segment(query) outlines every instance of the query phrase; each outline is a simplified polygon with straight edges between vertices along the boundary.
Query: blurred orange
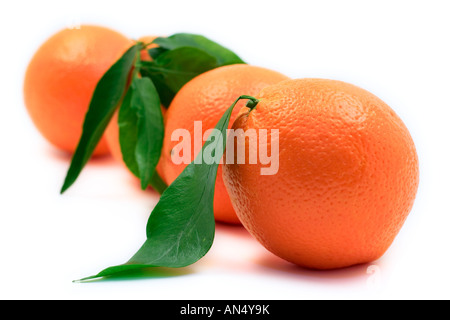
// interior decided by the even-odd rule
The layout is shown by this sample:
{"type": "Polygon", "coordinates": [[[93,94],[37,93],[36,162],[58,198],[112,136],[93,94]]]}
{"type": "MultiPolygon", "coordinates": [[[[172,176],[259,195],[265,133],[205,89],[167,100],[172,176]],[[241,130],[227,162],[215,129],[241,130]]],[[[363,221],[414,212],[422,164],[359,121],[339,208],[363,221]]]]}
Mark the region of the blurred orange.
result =
{"type": "MultiPolygon", "coordinates": [[[[54,35],[43,44],[34,55],[27,69],[24,84],[24,95],[25,105],[32,120],[39,131],[48,141],[58,148],[71,153],[75,151],[81,135],[83,122],[96,86],[103,75],[133,43],[130,39],[115,31],[104,27],[84,25],[77,29],[65,29],[54,35]]],[[[105,139],[102,138],[92,155],[103,155],[109,152],[105,139]]]]}
{"type": "MultiPolygon", "coordinates": [[[[178,142],[170,140],[172,133],[178,129],[186,129],[194,137],[194,122],[202,121],[202,137],[208,129],[213,129],[224,113],[241,94],[254,95],[267,86],[290,78],[280,73],[269,69],[243,64],[232,65],[220,67],[206,72],[196,77],[182,87],[173,100],[168,109],[165,118],[165,133],[164,142],[160,164],[162,171],[162,176],[167,184],[172,183],[185,168],[186,164],[176,164],[172,161],[171,152],[178,142]]],[[[217,221],[235,224],[240,224],[231,203],[222,179],[222,165],[219,165],[215,187],[214,202],[214,216],[217,221]]],[[[230,128],[243,102],[241,101],[235,109],[230,120],[230,128]]],[[[195,155],[194,144],[195,139],[191,138],[191,159],[193,160],[195,155]]]]}

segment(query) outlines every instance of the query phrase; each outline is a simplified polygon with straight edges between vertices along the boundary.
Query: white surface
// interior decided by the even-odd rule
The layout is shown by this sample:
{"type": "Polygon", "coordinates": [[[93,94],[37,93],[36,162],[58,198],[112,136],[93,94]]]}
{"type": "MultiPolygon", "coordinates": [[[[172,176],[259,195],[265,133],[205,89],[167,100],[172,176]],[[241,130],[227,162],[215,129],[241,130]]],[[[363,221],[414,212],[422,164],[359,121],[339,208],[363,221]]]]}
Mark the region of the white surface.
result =
{"type": "Polygon", "coordinates": [[[332,298],[431,299],[450,299],[449,245],[450,137],[450,75],[449,6],[446,1],[130,1],[123,2],[103,1],[11,1],[3,4],[0,14],[2,118],[0,128],[1,149],[0,164],[0,298],[5,299],[326,299],[332,298]],[[149,34],[168,35],[179,31],[203,34],[233,49],[248,62],[280,71],[294,78],[315,77],[338,79],[356,84],[372,92],[388,103],[406,123],[416,143],[420,160],[421,180],[416,203],[404,227],[391,248],[380,260],[368,265],[328,272],[314,272],[295,267],[270,255],[241,229],[220,226],[212,249],[204,259],[177,276],[109,281],[81,284],[70,281],[96,273],[107,266],[125,262],[144,241],[146,219],[157,200],[157,195],[140,191],[126,171],[110,159],[91,162],[72,189],[63,196],[58,194],[70,159],[55,151],[37,134],[24,109],[21,91],[24,71],[32,54],[44,40],[59,29],[78,23],[94,23],[111,27],[135,38],[149,34]]]}

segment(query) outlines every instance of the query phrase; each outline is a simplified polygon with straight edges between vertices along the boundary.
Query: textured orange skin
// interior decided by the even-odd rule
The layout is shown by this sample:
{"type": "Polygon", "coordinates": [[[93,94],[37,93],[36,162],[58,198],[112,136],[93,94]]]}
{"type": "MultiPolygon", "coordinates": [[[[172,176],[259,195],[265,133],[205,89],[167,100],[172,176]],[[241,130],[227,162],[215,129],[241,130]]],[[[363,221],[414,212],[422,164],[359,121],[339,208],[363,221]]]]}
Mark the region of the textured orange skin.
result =
{"type": "MultiPolygon", "coordinates": [[[[39,131],[50,143],[60,149],[71,153],[75,151],[81,135],[83,122],[93,93],[98,82],[103,75],[132,44],[131,40],[119,33],[107,28],[95,26],[81,26],[81,29],[65,29],[54,35],[43,44],[34,55],[27,69],[24,84],[24,93],[25,105],[32,120],[39,131]]],[[[103,137],[94,152],[93,156],[108,154],[109,152],[105,139],[103,137]]]]}
{"type": "MultiPolygon", "coordinates": [[[[224,113],[241,94],[256,94],[265,87],[279,82],[288,79],[286,76],[274,71],[259,67],[247,65],[232,65],[211,70],[200,75],[189,82],[178,92],[167,111],[165,119],[165,136],[160,164],[165,181],[170,184],[176,179],[186,166],[185,164],[175,165],[171,159],[171,150],[180,142],[171,140],[172,132],[177,129],[187,129],[191,134],[191,159],[194,159],[194,121],[202,121],[202,136],[207,129],[213,129],[224,113]]],[[[214,206],[214,214],[217,221],[234,224],[241,224],[235,213],[222,180],[222,165],[219,165],[215,189],[214,206]]],[[[230,127],[239,110],[239,106],[234,109],[230,122],[230,127]]],[[[245,102],[240,102],[239,105],[243,106],[245,102]]]]}
{"type": "Polygon", "coordinates": [[[301,266],[317,269],[332,269],[370,262],[382,256],[391,244],[401,228],[413,205],[419,182],[418,158],[413,141],[405,125],[389,106],[372,94],[353,85],[338,81],[318,79],[288,80],[266,88],[256,97],[261,100],[253,111],[243,107],[232,128],[279,129],[279,172],[274,175],[260,176],[260,164],[247,165],[225,164],[223,170],[223,178],[236,212],[246,229],[271,252],[280,257],[301,266]]]}

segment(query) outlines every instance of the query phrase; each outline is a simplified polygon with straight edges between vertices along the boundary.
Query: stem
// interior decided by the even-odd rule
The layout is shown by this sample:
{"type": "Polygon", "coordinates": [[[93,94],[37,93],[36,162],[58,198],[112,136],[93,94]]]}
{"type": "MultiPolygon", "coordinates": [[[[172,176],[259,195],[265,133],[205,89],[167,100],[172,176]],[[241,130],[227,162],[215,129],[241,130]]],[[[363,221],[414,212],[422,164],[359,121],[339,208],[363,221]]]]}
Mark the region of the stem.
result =
{"type": "Polygon", "coordinates": [[[150,186],[154,189],[161,195],[167,188],[168,187],[159,175],[155,168],[155,171],[152,178],[150,182],[150,186]]]}
{"type": "Polygon", "coordinates": [[[142,50],[146,49],[148,45],[149,46],[151,43],[152,45],[152,42],[148,43],[145,43],[141,41],[136,41],[135,39],[135,44],[140,46],[139,51],[142,50]]]}
{"type": "Polygon", "coordinates": [[[243,95],[239,97],[238,100],[244,99],[248,99],[249,100],[246,105],[250,110],[250,111],[254,109],[257,105],[259,102],[259,100],[254,97],[246,95],[243,95]]]}
{"type": "Polygon", "coordinates": [[[132,78],[133,78],[139,74],[142,66],[141,60],[140,51],[136,54],[136,59],[134,65],[133,73],[132,78]]]}
{"type": "Polygon", "coordinates": [[[154,41],[147,43],[142,43],[143,45],[143,49],[147,49],[147,47],[155,43],[152,42],[154,41]]]}

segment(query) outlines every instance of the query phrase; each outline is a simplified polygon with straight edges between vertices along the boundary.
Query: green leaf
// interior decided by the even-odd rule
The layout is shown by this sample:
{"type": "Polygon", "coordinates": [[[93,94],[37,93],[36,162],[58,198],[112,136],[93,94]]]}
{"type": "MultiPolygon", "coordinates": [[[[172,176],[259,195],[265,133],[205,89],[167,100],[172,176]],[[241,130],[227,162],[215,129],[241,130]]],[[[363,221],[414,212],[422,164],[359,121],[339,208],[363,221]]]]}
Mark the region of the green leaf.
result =
{"type": "Polygon", "coordinates": [[[232,51],[213,41],[201,35],[185,33],[179,33],[168,37],[159,37],[152,42],[159,45],[159,48],[151,49],[150,54],[154,60],[156,58],[163,52],[163,49],[168,50],[173,50],[182,47],[193,47],[205,52],[216,59],[219,66],[234,64],[245,63],[239,56],[232,51]]]}
{"type": "Polygon", "coordinates": [[[119,138],[124,162],[133,174],[140,178],[142,190],[147,188],[149,184],[156,188],[161,193],[165,189],[164,185],[160,185],[155,177],[156,169],[161,153],[164,135],[164,130],[163,117],[161,111],[161,105],[157,90],[149,78],[141,78],[135,76],[125,97],[119,112],[119,138]]]}
{"type": "MultiPolygon", "coordinates": [[[[245,63],[234,52],[203,36],[194,34],[180,33],[166,38],[158,38],[153,41],[160,47],[148,50],[155,61],[141,63],[134,65],[144,44],[138,43],[129,49],[104,75],[97,85],[88,110],[83,127],[83,132],[73,157],[62,188],[61,193],[65,192],[76,180],[94,151],[124,94],[131,69],[135,66],[135,72],[140,71],[143,77],[149,78],[156,88],[157,94],[152,94],[153,99],[158,96],[163,105],[168,107],[173,98],[182,86],[196,76],[209,70],[228,64],[245,63]]],[[[141,178],[142,187],[149,184],[159,185],[162,191],[164,187],[159,177],[151,174],[154,163],[157,142],[150,150],[149,137],[150,125],[148,118],[142,116],[147,108],[139,108],[140,112],[138,133],[124,133],[124,140],[132,139],[128,136],[135,134],[136,140],[130,145],[123,145],[126,154],[124,159],[131,171],[141,178]],[[145,156],[152,156],[151,161],[145,156]],[[132,155],[134,149],[136,154],[132,155]]],[[[142,98],[141,103],[148,97],[139,96],[149,88],[148,82],[142,85],[138,94],[132,94],[142,98]]],[[[135,97],[129,99],[140,99],[135,97]]],[[[134,102],[130,100],[129,105],[134,102]]],[[[156,117],[153,121],[157,122],[156,117]]]]}
{"type": "Polygon", "coordinates": [[[152,61],[143,61],[141,67],[141,72],[143,76],[150,77],[153,81],[164,105],[168,106],[175,95],[181,88],[186,83],[198,75],[219,66],[215,58],[201,50],[193,47],[182,47],[167,51],[158,56],[156,60],[152,61]]]}
{"type": "Polygon", "coordinates": [[[76,150],[74,154],[61,191],[63,193],[75,182],[84,167],[95,149],[120,102],[122,100],[129,76],[140,48],[139,45],[134,45],[105,73],[98,83],[95,90],[85,117],[82,134],[76,150]]]}
{"type": "Polygon", "coordinates": [[[169,51],[168,50],[161,47],[156,47],[148,50],[148,52],[150,56],[153,60],[155,59],[161,54],[167,51],[169,51]]]}
{"type": "Polygon", "coordinates": [[[135,153],[138,136],[138,132],[137,123],[138,121],[136,113],[131,106],[132,96],[133,98],[134,89],[132,83],[128,89],[126,94],[119,109],[118,117],[119,137],[119,141],[121,149],[122,155],[123,160],[128,169],[137,177],[139,177],[139,169],[138,165],[136,161],[136,155],[135,153]]]}
{"type": "Polygon", "coordinates": [[[226,65],[246,63],[240,57],[230,50],[203,36],[194,34],[182,33],[178,33],[166,38],[162,37],[156,39],[152,42],[158,44],[158,47],[150,49],[149,53],[154,60],[150,62],[146,61],[142,62],[142,75],[152,79],[159,93],[163,105],[168,107],[176,93],[180,90],[182,86],[195,77],[209,70],[226,65]]]}
{"type": "Polygon", "coordinates": [[[228,127],[232,111],[237,102],[242,99],[251,99],[252,104],[247,105],[253,109],[258,100],[248,96],[240,96],[227,110],[217,124],[215,129],[206,142],[195,160],[189,164],[173,183],[168,187],[153,210],[149,218],[146,229],[147,239],[142,246],[132,258],[124,264],[107,268],[93,276],[84,278],[78,281],[83,281],[110,276],[133,270],[151,267],[166,267],[175,268],[184,267],[194,263],[203,257],[210,249],[214,240],[215,224],[213,206],[215,183],[219,161],[223,154],[226,143],[226,131],[228,127]],[[204,154],[205,150],[211,150],[216,161],[208,163],[204,161],[204,154]]]}

